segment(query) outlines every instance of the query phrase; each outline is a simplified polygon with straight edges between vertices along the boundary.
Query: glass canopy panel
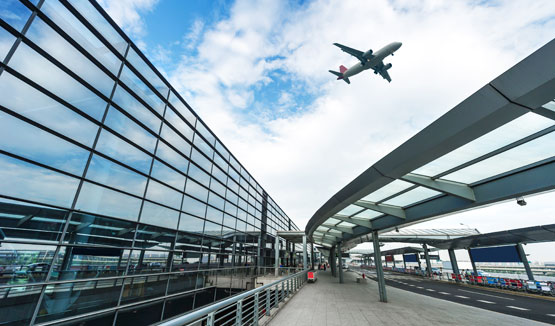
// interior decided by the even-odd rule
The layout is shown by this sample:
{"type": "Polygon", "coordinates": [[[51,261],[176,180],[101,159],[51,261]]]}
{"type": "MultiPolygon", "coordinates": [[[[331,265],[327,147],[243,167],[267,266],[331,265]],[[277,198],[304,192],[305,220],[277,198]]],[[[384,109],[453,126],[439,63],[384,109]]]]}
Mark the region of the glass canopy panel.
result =
{"type": "Polygon", "coordinates": [[[341,215],[350,216],[356,213],[357,213],[363,209],[362,207],[354,205],[350,205],[348,206],[336,214],[341,215]]]}
{"type": "Polygon", "coordinates": [[[340,222],[340,220],[332,218],[328,218],[324,223],[325,224],[334,225],[340,222]]]}
{"type": "Polygon", "coordinates": [[[351,223],[343,221],[337,225],[339,226],[352,228],[356,226],[356,224],[351,223]]]}
{"type": "Polygon", "coordinates": [[[533,113],[528,113],[516,119],[451,152],[413,171],[413,173],[430,176],[435,176],[457,166],[519,140],[553,125],[553,120],[541,116],[533,113]]]}
{"type": "Polygon", "coordinates": [[[412,186],[411,183],[400,180],[395,180],[390,183],[373,192],[362,199],[363,200],[373,202],[377,202],[391,196],[412,186]]]}
{"type": "Polygon", "coordinates": [[[327,232],[331,234],[335,234],[340,235],[342,234],[342,232],[337,230],[331,229],[330,228],[327,232]]]}
{"type": "Polygon", "coordinates": [[[366,220],[375,218],[384,214],[381,213],[376,211],[370,210],[365,210],[361,212],[351,217],[353,217],[358,218],[366,220]]]}
{"type": "Polygon", "coordinates": [[[542,106],[547,109],[555,112],[555,100],[549,102],[544,105],[542,106]]]}
{"type": "Polygon", "coordinates": [[[324,232],[326,232],[330,229],[328,228],[323,226],[319,226],[317,229],[318,231],[326,233],[324,232]]]}
{"type": "Polygon", "coordinates": [[[548,134],[521,145],[482,161],[460,170],[445,176],[444,179],[464,183],[473,183],[486,178],[490,177],[549,158],[554,156],[555,152],[555,131],[548,134]]]}
{"type": "Polygon", "coordinates": [[[414,189],[393,198],[383,203],[385,204],[404,207],[418,202],[437,195],[442,193],[437,191],[422,187],[418,187],[414,189]]]}

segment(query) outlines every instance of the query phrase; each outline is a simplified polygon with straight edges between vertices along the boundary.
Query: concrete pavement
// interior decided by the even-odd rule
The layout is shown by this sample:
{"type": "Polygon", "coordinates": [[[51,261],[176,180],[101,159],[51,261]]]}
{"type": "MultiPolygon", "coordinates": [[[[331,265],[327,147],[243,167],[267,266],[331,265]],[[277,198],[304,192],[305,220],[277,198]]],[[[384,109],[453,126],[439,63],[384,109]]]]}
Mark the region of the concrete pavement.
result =
{"type": "Polygon", "coordinates": [[[397,325],[487,325],[496,326],[503,325],[549,325],[522,318],[503,314],[422,295],[391,287],[387,287],[389,303],[379,303],[377,283],[371,280],[364,284],[356,283],[357,274],[350,272],[344,272],[345,283],[341,284],[328,271],[319,273],[317,282],[313,284],[306,284],[291,300],[286,306],[282,308],[270,322],[270,326],[312,325],[317,326],[348,325],[384,325],[388,324],[397,325]]]}

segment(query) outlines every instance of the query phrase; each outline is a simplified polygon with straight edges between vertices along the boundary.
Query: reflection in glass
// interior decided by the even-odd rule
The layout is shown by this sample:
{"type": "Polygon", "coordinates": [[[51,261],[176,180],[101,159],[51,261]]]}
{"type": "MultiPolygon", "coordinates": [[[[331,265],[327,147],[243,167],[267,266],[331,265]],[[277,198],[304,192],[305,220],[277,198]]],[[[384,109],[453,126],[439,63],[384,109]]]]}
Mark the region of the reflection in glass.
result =
{"type": "Polygon", "coordinates": [[[133,142],[149,152],[153,153],[156,143],[156,139],[153,135],[130,119],[122,113],[113,107],[111,107],[108,112],[105,123],[106,125],[133,142]]]}
{"type": "Polygon", "coordinates": [[[141,215],[140,222],[174,229],[177,228],[179,212],[156,204],[151,202],[145,201],[141,215]]]}
{"type": "Polygon", "coordinates": [[[74,174],[81,176],[88,158],[89,152],[49,133],[37,128],[18,119],[12,116],[0,111],[0,149],[74,174]]]}
{"type": "Polygon", "coordinates": [[[184,195],[182,208],[181,210],[187,213],[200,217],[204,217],[206,208],[206,204],[186,195],[184,195]]]}
{"type": "Polygon", "coordinates": [[[122,247],[131,247],[134,236],[136,223],[115,219],[86,214],[77,213],[73,213],[70,223],[66,232],[64,242],[75,244],[92,244],[122,247]]]}
{"type": "MultiPolygon", "coordinates": [[[[124,250],[119,248],[107,247],[70,247],[61,248],[54,265],[51,280],[71,280],[97,278],[110,277],[123,275],[125,271],[129,250],[124,250]]],[[[114,283],[113,280],[108,283],[114,283]]]]}
{"type": "Polygon", "coordinates": [[[208,188],[210,184],[210,178],[209,174],[208,174],[192,163],[189,168],[189,177],[193,178],[194,179],[199,183],[203,185],[208,188]]]}
{"type": "Polygon", "coordinates": [[[177,172],[163,163],[155,159],[153,165],[152,169],[151,176],[172,186],[177,189],[183,191],[185,183],[185,176],[177,172]]]}
{"type": "MultiPolygon", "coordinates": [[[[181,213],[179,226],[179,230],[185,231],[196,234],[202,234],[204,225],[204,220],[198,218],[188,214],[182,213],[181,213]]],[[[204,216],[204,212],[203,210],[203,214],[204,216]]]]}
{"type": "Polygon", "coordinates": [[[83,86],[70,76],[33,50],[25,44],[21,43],[9,63],[10,66],[19,72],[50,91],[95,119],[100,120],[106,108],[106,102],[96,95],[91,91],[83,86]],[[40,70],[35,68],[40,66],[40,70]]]}
{"type": "Polygon", "coordinates": [[[133,250],[130,260],[129,269],[128,274],[150,274],[161,273],[165,272],[169,270],[168,262],[168,258],[169,254],[167,251],[159,251],[137,250],[133,250]]]}
{"type": "Polygon", "coordinates": [[[179,170],[183,173],[187,174],[189,165],[189,160],[187,159],[164,143],[160,141],[157,147],[156,156],[162,160],[163,160],[168,164],[179,170]]]}
{"type": "Polygon", "coordinates": [[[17,30],[20,31],[22,30],[30,15],[31,15],[31,11],[25,6],[17,0],[5,0],[0,3],[0,18],[17,30]]]}
{"type": "MultiPolygon", "coordinates": [[[[122,304],[125,304],[144,300],[161,296],[165,294],[166,287],[168,278],[168,274],[157,274],[157,275],[126,278],[123,292],[121,300],[122,304]]],[[[150,263],[154,265],[159,263],[150,263]]]]}
{"type": "Polygon", "coordinates": [[[0,76],[0,89],[11,96],[0,96],[0,105],[18,113],[88,146],[92,146],[93,141],[99,127],[98,126],[62,105],[5,71],[0,76]]]}
{"type": "Polygon", "coordinates": [[[138,248],[155,249],[159,249],[168,250],[172,249],[174,244],[175,238],[175,231],[164,228],[159,227],[146,224],[140,224],[137,233],[136,240],[134,246],[138,248]]]}
{"type": "Polygon", "coordinates": [[[190,141],[194,140],[193,139],[194,132],[192,128],[185,122],[170,108],[168,108],[165,113],[165,120],[167,121],[181,133],[181,135],[188,139],[190,141]]]}
{"type": "Polygon", "coordinates": [[[5,325],[29,325],[30,319],[31,319],[42,288],[42,286],[36,285],[26,285],[24,286],[17,286],[0,289],[0,324],[5,325]]]}
{"type": "Polygon", "coordinates": [[[11,34],[1,27],[0,28],[0,61],[3,62],[5,57],[13,45],[16,38],[11,34]]]}
{"type": "Polygon", "coordinates": [[[435,196],[441,194],[441,192],[422,187],[418,187],[413,189],[391,199],[384,202],[384,204],[396,206],[407,206],[418,202],[435,196]]]}
{"type": "Polygon", "coordinates": [[[147,191],[146,198],[154,201],[174,208],[179,210],[181,203],[182,194],[158,182],[151,180],[149,183],[147,191]]]}
{"type": "Polygon", "coordinates": [[[391,196],[412,186],[414,184],[400,180],[395,180],[380,188],[368,195],[362,198],[363,201],[377,202],[391,196]]]}
{"type": "Polygon", "coordinates": [[[178,151],[186,156],[188,156],[191,150],[191,145],[187,142],[180,136],[176,133],[168,126],[164,124],[160,135],[163,139],[173,146],[178,151]]]}
{"type": "Polygon", "coordinates": [[[131,71],[127,65],[125,65],[122,71],[120,79],[139,97],[145,102],[160,115],[163,115],[164,106],[165,106],[161,99],[141,80],[131,71]]]}
{"type": "Polygon", "coordinates": [[[0,248],[0,269],[1,273],[0,281],[0,285],[22,285],[32,283],[42,282],[45,280],[53,258],[55,250],[55,246],[48,246],[31,244],[5,243],[0,248]]]}
{"type": "Polygon", "coordinates": [[[141,200],[137,198],[126,195],[88,182],[84,182],[76,205],[76,209],[92,213],[96,213],[134,221],[136,221],[139,211],[141,200]]]}
{"type": "Polygon", "coordinates": [[[193,113],[187,107],[175,94],[173,91],[170,91],[170,97],[169,101],[174,108],[194,127],[196,124],[196,120],[197,120],[193,113]]]}
{"type": "Polygon", "coordinates": [[[103,129],[99,138],[96,149],[101,152],[142,172],[145,174],[149,173],[151,161],[151,157],[137,148],[128,143],[105,129],[103,129]]]}
{"type": "MultiPolygon", "coordinates": [[[[153,132],[156,134],[158,134],[160,128],[161,120],[141,103],[135,98],[128,93],[122,86],[118,85],[114,94],[113,101],[135,118],[145,125],[153,132]]],[[[131,140],[135,138],[130,137],[131,140]]]]}
{"type": "Polygon", "coordinates": [[[187,194],[192,196],[203,201],[206,201],[208,196],[208,190],[191,179],[190,178],[187,182],[185,191],[187,194]]]}
{"type": "Polygon", "coordinates": [[[0,189],[0,194],[64,207],[70,207],[76,192],[79,180],[47,169],[6,156],[0,154],[0,180],[2,180],[2,186],[0,189]]]}
{"type": "Polygon", "coordinates": [[[167,86],[158,76],[147,64],[139,55],[133,48],[130,48],[126,58],[139,72],[153,87],[157,89],[162,96],[166,96],[169,89],[167,86]]]}
{"type": "Polygon", "coordinates": [[[86,178],[127,192],[139,196],[143,196],[146,184],[146,177],[136,173],[120,165],[106,159],[96,154],[94,154],[91,160],[86,176],[86,178]]]}

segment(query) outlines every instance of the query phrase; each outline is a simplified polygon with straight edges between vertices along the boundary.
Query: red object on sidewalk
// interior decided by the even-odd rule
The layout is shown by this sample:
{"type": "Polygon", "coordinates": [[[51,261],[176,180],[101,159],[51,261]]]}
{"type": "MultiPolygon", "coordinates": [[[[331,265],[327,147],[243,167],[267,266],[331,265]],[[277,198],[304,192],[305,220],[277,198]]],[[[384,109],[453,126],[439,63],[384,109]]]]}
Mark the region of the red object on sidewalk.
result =
{"type": "Polygon", "coordinates": [[[365,278],[365,274],[363,272],[362,277],[364,280],[365,278]]]}

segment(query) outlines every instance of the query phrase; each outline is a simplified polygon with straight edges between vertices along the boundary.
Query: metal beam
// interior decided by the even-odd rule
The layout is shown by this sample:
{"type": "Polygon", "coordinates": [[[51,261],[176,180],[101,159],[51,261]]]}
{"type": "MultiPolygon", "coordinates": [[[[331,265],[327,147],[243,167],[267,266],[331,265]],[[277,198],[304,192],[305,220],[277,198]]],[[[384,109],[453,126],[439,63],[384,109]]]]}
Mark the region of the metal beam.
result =
{"type": "Polygon", "coordinates": [[[344,283],[343,274],[342,254],[341,247],[341,242],[339,242],[337,246],[337,250],[339,266],[339,283],[344,283]]]}
{"type": "Polygon", "coordinates": [[[369,221],[351,218],[348,217],[335,215],[333,218],[336,219],[350,223],[355,224],[355,225],[365,227],[371,230],[372,226],[371,221],[369,221]]]}
{"type": "Polygon", "coordinates": [[[373,203],[359,200],[353,204],[362,207],[375,211],[392,216],[404,219],[406,218],[406,215],[404,209],[400,207],[391,205],[381,204],[377,205],[373,203]]]}
{"type": "Polygon", "coordinates": [[[304,234],[302,238],[303,244],[303,268],[304,270],[308,269],[307,252],[307,236],[305,235],[304,234]]]}
{"type": "Polygon", "coordinates": [[[385,285],[384,275],[382,266],[380,249],[377,231],[374,231],[372,236],[373,240],[374,254],[374,260],[376,267],[376,271],[378,280],[379,296],[381,302],[387,302],[387,297],[385,285]]]}
{"type": "Polygon", "coordinates": [[[428,276],[429,277],[433,276],[432,275],[432,273],[431,260],[430,260],[428,248],[426,243],[423,243],[423,247],[425,255],[426,264],[426,268],[428,276]]]}
{"type": "Polygon", "coordinates": [[[471,253],[471,249],[469,247],[468,250],[467,248],[468,252],[468,253],[473,270],[474,274],[474,276],[478,276],[478,273],[475,262],[471,253]]]}
{"type": "MultiPolygon", "coordinates": [[[[453,249],[448,249],[450,260],[452,267],[454,273],[458,275],[460,274],[459,271],[455,253],[453,249]]],[[[456,281],[458,284],[459,280],[458,277],[457,275],[456,281]]]]}
{"type": "Polygon", "coordinates": [[[421,175],[410,173],[401,178],[404,180],[427,188],[445,193],[466,199],[473,201],[477,200],[476,199],[475,195],[471,187],[470,187],[465,184],[454,182],[437,179],[433,179],[429,177],[421,175]]]}
{"type": "Polygon", "coordinates": [[[354,234],[353,230],[351,228],[345,227],[340,226],[332,225],[323,224],[323,226],[328,227],[328,228],[336,230],[341,232],[344,233],[354,234]]]}
{"type": "Polygon", "coordinates": [[[521,243],[517,244],[517,249],[520,256],[521,260],[524,265],[528,278],[530,281],[534,281],[535,280],[527,258],[521,243]]]}
{"type": "Polygon", "coordinates": [[[274,247],[275,253],[275,276],[278,277],[279,275],[279,237],[276,233],[275,242],[275,249],[274,247]]]}
{"type": "Polygon", "coordinates": [[[17,226],[18,227],[19,227],[28,221],[32,219],[35,215],[31,214],[27,215],[26,215],[18,221],[17,226]]]}

